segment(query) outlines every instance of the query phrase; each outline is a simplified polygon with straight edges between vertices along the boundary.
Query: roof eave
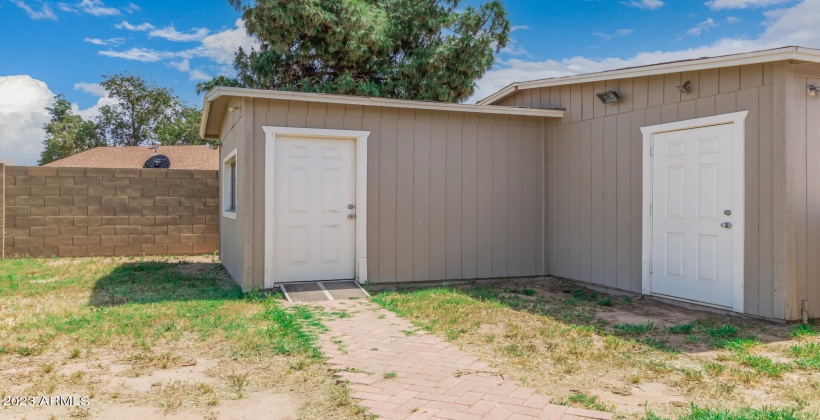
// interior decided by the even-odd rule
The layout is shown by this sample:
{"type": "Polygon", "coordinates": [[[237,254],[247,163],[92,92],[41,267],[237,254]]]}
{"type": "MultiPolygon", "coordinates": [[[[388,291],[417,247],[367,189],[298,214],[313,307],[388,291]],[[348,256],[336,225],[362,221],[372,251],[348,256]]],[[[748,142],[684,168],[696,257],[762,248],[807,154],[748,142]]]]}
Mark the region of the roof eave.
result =
{"type": "Polygon", "coordinates": [[[490,106],[514,94],[519,90],[610,80],[698,70],[779,61],[794,60],[820,63],[820,50],[802,47],[786,47],[776,49],[714,57],[678,61],[674,62],[606,71],[579,75],[513,83],[485,98],[477,102],[478,105],[490,106]]]}
{"type": "Polygon", "coordinates": [[[231,96],[278,100],[283,100],[368,106],[402,108],[423,109],[456,112],[478,113],[500,115],[515,115],[537,117],[563,118],[564,110],[556,110],[532,108],[509,107],[447,103],[403,100],[380,98],[308,93],[226,87],[215,87],[206,94],[204,98],[202,122],[200,126],[200,136],[204,138],[207,134],[208,119],[212,112],[211,103],[219,98],[231,96]]]}

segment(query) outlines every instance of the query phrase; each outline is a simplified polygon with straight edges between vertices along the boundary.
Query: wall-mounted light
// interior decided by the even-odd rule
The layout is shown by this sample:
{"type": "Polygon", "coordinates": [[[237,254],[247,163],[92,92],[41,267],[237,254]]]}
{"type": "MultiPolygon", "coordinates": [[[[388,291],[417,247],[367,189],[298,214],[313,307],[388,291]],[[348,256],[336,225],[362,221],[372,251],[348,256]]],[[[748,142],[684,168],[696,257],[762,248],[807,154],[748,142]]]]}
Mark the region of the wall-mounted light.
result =
{"type": "Polygon", "coordinates": [[[604,92],[596,93],[596,96],[600,99],[602,103],[606,104],[615,103],[620,100],[620,95],[616,92],[612,90],[609,90],[604,92]]]}
{"type": "Polygon", "coordinates": [[[681,85],[677,86],[677,89],[682,93],[688,93],[690,92],[692,83],[691,80],[687,80],[681,85]]]}
{"type": "Polygon", "coordinates": [[[809,85],[807,89],[807,91],[808,95],[813,96],[815,96],[817,92],[818,88],[817,86],[813,85],[809,85]]]}

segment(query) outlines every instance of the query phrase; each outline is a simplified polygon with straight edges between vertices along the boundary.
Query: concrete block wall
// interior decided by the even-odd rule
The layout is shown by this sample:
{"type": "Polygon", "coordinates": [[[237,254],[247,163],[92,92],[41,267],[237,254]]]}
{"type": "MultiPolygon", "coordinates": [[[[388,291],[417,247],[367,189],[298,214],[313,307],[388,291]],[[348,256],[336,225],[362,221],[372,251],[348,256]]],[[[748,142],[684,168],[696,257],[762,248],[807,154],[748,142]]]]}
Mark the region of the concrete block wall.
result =
{"type": "Polygon", "coordinates": [[[4,200],[0,214],[4,223],[3,251],[5,257],[42,256],[76,257],[81,256],[183,255],[197,255],[216,252],[218,245],[218,170],[75,168],[29,167],[5,166],[2,178],[4,200]]]}

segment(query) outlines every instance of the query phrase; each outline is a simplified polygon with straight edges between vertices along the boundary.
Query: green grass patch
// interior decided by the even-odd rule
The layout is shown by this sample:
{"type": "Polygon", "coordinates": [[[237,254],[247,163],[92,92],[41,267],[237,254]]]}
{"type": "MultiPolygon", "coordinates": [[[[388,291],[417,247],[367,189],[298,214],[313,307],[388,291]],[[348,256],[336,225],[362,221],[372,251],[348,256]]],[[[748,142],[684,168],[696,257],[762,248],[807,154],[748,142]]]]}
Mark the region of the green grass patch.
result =
{"type": "Polygon", "coordinates": [[[654,323],[650,322],[643,322],[645,323],[633,324],[615,324],[611,327],[617,332],[627,335],[641,335],[649,333],[655,329],[654,323]]]}
{"type": "Polygon", "coordinates": [[[667,327],[667,332],[674,334],[691,334],[694,329],[696,325],[692,322],[689,323],[676,325],[667,327]]]}
{"type": "Polygon", "coordinates": [[[397,373],[395,372],[387,372],[383,374],[383,378],[386,379],[392,379],[397,377],[397,373]]]}
{"type": "MultiPolygon", "coordinates": [[[[772,407],[754,408],[742,408],[735,410],[728,410],[713,408],[700,407],[693,404],[688,413],[678,416],[677,420],[805,420],[816,419],[816,416],[798,411],[796,408],[776,408],[772,407]]],[[[667,420],[667,418],[659,416],[648,410],[644,418],[646,420],[667,420]]]]}
{"type": "Polygon", "coordinates": [[[790,329],[790,333],[792,337],[797,338],[812,336],[819,334],[812,326],[805,324],[798,324],[790,329]]]}
{"type": "Polygon", "coordinates": [[[729,324],[725,324],[719,327],[707,328],[703,331],[710,336],[716,338],[725,339],[735,337],[737,336],[739,332],[738,328],[733,325],[729,324]]]}
{"type": "Polygon", "coordinates": [[[795,364],[802,368],[820,370],[820,343],[804,343],[802,344],[792,346],[791,350],[793,355],[796,359],[795,364]]]}
{"type": "Polygon", "coordinates": [[[578,392],[564,399],[553,400],[551,403],[561,405],[567,405],[578,406],[592,410],[605,411],[610,411],[613,409],[600,401],[594,396],[578,392]]]}

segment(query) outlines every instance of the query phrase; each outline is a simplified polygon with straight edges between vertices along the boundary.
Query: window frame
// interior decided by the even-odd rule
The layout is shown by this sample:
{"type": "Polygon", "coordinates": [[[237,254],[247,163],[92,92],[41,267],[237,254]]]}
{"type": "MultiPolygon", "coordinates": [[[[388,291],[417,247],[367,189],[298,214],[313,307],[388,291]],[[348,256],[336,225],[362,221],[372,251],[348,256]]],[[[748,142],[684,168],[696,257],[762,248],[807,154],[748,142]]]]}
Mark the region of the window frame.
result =
{"type": "Polygon", "coordinates": [[[222,189],[221,200],[222,216],[234,220],[236,219],[238,203],[238,169],[236,155],[238,150],[234,148],[222,161],[222,189]]]}

